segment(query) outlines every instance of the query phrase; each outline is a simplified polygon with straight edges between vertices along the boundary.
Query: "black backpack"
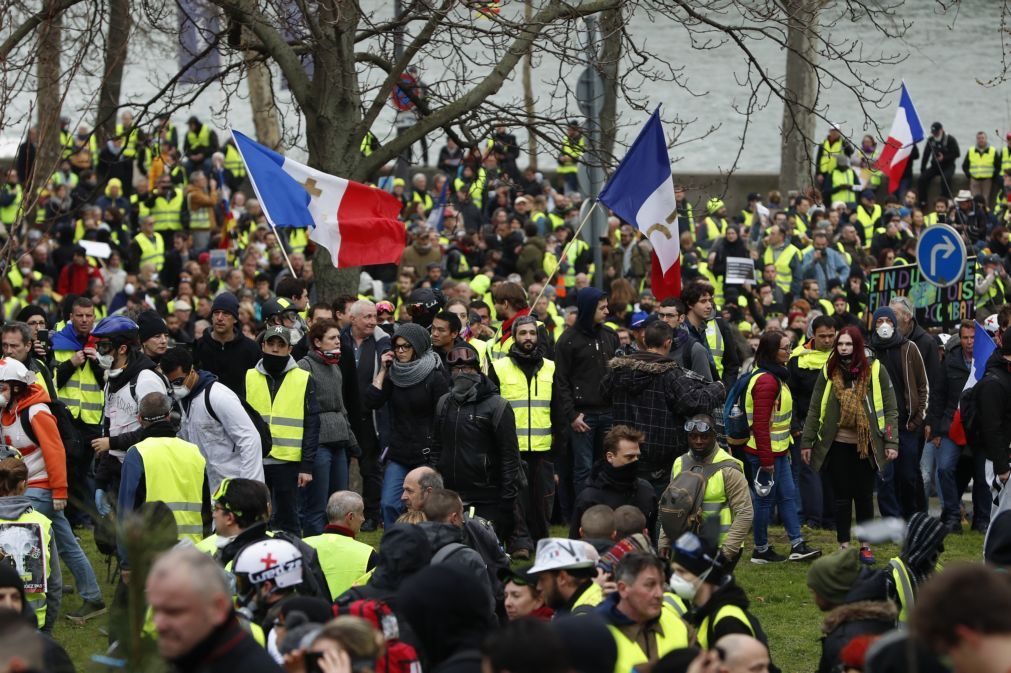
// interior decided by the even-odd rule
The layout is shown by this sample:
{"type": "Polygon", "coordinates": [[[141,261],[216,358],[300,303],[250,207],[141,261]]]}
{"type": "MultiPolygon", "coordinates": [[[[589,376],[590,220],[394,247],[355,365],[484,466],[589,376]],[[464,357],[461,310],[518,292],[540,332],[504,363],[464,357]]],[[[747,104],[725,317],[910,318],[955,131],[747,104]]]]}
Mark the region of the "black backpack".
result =
{"type": "MultiPolygon", "coordinates": [[[[45,403],[54,417],[62,441],[68,457],[76,457],[81,455],[82,443],[80,435],[76,428],[73,417],[66,404],[59,400],[53,400],[45,403]]],[[[29,415],[30,406],[19,411],[19,418],[22,427],[27,437],[33,444],[38,445],[38,440],[31,426],[29,415]]]]}
{"type": "MultiPolygon", "coordinates": [[[[266,458],[272,452],[272,438],[269,426],[263,419],[259,412],[252,407],[245,399],[239,398],[240,403],[256,429],[260,437],[261,443],[262,457],[266,458]]],[[[214,383],[212,383],[204,388],[204,400],[206,408],[208,412],[214,420],[220,423],[220,419],[212,407],[210,399],[210,391],[214,383]]]]}

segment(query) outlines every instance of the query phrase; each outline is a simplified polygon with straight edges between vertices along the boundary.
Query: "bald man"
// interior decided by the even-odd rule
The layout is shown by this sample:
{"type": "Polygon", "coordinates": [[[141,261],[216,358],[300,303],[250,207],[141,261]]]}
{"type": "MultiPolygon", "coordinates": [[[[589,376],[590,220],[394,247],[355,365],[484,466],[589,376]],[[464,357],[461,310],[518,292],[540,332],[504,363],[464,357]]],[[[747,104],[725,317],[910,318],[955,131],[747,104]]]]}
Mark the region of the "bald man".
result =
{"type": "Polygon", "coordinates": [[[730,634],[719,639],[716,644],[715,649],[721,653],[721,663],[719,667],[719,673],[769,673],[771,664],[768,650],[763,643],[753,637],[742,634],[730,634]]]}
{"type": "Polygon", "coordinates": [[[369,545],[355,539],[365,520],[363,499],[358,493],[351,491],[337,491],[330,496],[326,508],[327,524],[322,534],[304,538],[304,542],[317,550],[323,572],[326,577],[332,600],[343,593],[375,567],[378,560],[377,552],[369,545]]]}
{"type": "Polygon", "coordinates": [[[423,465],[408,472],[404,479],[401,501],[406,510],[421,511],[428,495],[434,488],[444,488],[442,476],[433,468],[423,465]]]}

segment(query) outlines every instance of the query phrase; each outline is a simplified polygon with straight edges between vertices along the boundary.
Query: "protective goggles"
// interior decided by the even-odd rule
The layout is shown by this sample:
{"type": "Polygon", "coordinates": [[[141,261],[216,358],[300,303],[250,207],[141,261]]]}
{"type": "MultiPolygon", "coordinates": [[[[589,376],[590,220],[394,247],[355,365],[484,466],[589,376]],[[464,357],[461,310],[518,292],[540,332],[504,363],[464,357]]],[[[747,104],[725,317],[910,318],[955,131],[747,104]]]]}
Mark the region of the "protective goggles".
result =
{"type": "Polygon", "coordinates": [[[231,479],[225,478],[219,485],[212,496],[212,501],[223,510],[232,513],[237,516],[241,516],[241,513],[232,508],[227,501],[227,492],[230,485],[231,479]]]}
{"type": "Polygon", "coordinates": [[[684,428],[687,433],[695,433],[706,434],[714,429],[705,421],[693,419],[690,419],[685,423],[684,428]]]}
{"type": "Polygon", "coordinates": [[[5,460],[10,458],[14,458],[18,460],[23,460],[22,452],[12,447],[5,445],[0,445],[0,460],[5,460]]]}
{"type": "Polygon", "coordinates": [[[447,362],[450,367],[459,366],[465,366],[476,367],[478,363],[478,359],[475,351],[468,347],[454,347],[447,356],[447,362]]]}

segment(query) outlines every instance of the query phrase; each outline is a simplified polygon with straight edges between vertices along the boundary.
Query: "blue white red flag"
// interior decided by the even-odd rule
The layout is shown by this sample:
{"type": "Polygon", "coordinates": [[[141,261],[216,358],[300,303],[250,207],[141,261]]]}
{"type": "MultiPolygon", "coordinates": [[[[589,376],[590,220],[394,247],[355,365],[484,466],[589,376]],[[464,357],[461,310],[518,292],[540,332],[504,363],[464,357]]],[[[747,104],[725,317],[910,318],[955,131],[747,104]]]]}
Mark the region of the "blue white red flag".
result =
{"type": "Polygon", "coordinates": [[[915,145],[924,139],[924,130],[906,88],[903,82],[900,100],[890,132],[876,166],[880,170],[889,177],[889,192],[895,192],[898,188],[915,145]]]}
{"type": "Polygon", "coordinates": [[[679,235],[673,177],[658,108],[651,116],[601,192],[599,200],[623,220],[637,227],[640,233],[648,239],[653,246],[651,279],[653,295],[659,300],[680,294],[681,286],[679,235]]]}
{"type": "Polygon", "coordinates": [[[439,195],[434,204],[427,221],[427,226],[437,231],[442,231],[446,205],[448,196],[448,187],[450,180],[448,177],[444,182],[439,195]]]}
{"type": "Polygon", "coordinates": [[[973,346],[973,356],[969,376],[963,390],[967,390],[975,385],[985,372],[986,364],[992,354],[996,349],[996,344],[982,325],[977,322],[975,324],[975,334],[973,346]]]}
{"type": "Polygon", "coordinates": [[[406,242],[404,225],[397,219],[401,208],[400,200],[382,190],[324,173],[287,158],[233,130],[232,134],[260,204],[269,223],[275,227],[309,228],[308,238],[329,251],[334,265],[339,268],[356,266],[399,262],[406,242]]]}

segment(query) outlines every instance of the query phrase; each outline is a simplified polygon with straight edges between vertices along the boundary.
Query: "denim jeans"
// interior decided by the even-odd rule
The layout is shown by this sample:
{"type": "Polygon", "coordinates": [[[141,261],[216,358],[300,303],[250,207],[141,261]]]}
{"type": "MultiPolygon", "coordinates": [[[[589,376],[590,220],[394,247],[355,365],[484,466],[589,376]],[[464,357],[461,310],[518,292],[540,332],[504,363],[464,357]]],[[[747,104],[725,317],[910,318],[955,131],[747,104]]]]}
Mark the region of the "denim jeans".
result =
{"type": "Polygon", "coordinates": [[[592,465],[602,450],[603,438],[612,425],[612,416],[607,413],[584,413],[584,422],[591,428],[585,432],[571,432],[571,439],[573,458],[573,486],[574,496],[578,497],[579,493],[588,485],[591,473],[592,465]]]}
{"type": "MultiPolygon", "coordinates": [[[[961,494],[957,486],[957,468],[961,452],[961,447],[947,437],[942,437],[940,443],[935,452],[936,456],[938,488],[941,502],[942,514],[941,519],[945,522],[960,522],[960,510],[961,494]]],[[[931,441],[929,446],[934,446],[931,441]]]]}
{"type": "Polygon", "coordinates": [[[301,463],[293,462],[284,462],[279,464],[272,464],[264,465],[265,482],[270,492],[272,513],[269,526],[274,530],[285,531],[301,537],[299,512],[298,477],[301,463]]]}
{"type": "Polygon", "coordinates": [[[901,518],[902,514],[895,491],[895,461],[887,461],[876,480],[877,486],[877,499],[879,512],[882,517],[894,517],[901,518]]]}
{"type": "Polygon", "coordinates": [[[312,483],[300,490],[301,510],[300,517],[304,537],[312,536],[321,534],[327,522],[325,510],[329,498],[334,492],[347,489],[348,481],[348,461],[345,448],[334,444],[322,445],[318,447],[314,462],[312,483]]]}
{"type": "Polygon", "coordinates": [[[30,487],[25,494],[31,502],[34,509],[48,517],[52,522],[52,532],[55,537],[58,553],[74,577],[78,593],[87,601],[98,602],[102,600],[102,595],[93,569],[87,557],[80,546],[67,519],[62,512],[54,510],[51,490],[30,487]]]}
{"type": "Polygon", "coordinates": [[[386,465],[382,482],[380,506],[385,531],[393,525],[404,510],[404,506],[401,500],[403,489],[404,480],[410,468],[390,459],[386,465]]]}
{"type": "Polygon", "coordinates": [[[919,465],[925,496],[929,500],[932,488],[940,500],[942,498],[941,489],[938,472],[940,466],[938,453],[941,449],[935,446],[932,440],[926,440],[923,444],[919,465]]]}
{"type": "MultiPolygon", "coordinates": [[[[788,453],[776,454],[774,465],[774,471],[771,477],[774,482],[771,492],[765,497],[758,496],[752,486],[752,497],[754,510],[753,531],[756,551],[765,551],[768,547],[768,527],[771,517],[771,512],[774,505],[778,506],[780,516],[792,546],[804,540],[801,533],[796,501],[796,491],[788,453]]],[[[769,473],[759,473],[760,463],[758,456],[748,453],[747,460],[760,483],[767,484],[769,480],[769,473]]]]}
{"type": "Polygon", "coordinates": [[[816,525],[821,525],[825,517],[823,504],[824,498],[821,476],[813,470],[809,464],[803,462],[800,458],[799,441],[794,441],[791,445],[791,457],[794,481],[798,492],[797,505],[799,519],[816,525]]]}

